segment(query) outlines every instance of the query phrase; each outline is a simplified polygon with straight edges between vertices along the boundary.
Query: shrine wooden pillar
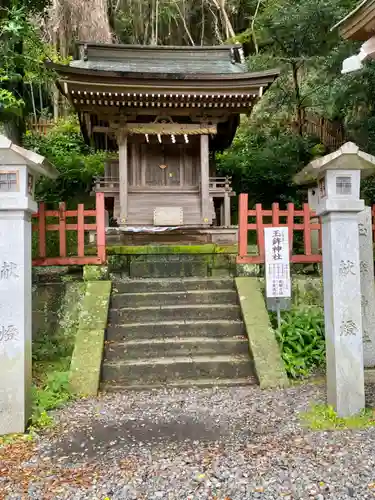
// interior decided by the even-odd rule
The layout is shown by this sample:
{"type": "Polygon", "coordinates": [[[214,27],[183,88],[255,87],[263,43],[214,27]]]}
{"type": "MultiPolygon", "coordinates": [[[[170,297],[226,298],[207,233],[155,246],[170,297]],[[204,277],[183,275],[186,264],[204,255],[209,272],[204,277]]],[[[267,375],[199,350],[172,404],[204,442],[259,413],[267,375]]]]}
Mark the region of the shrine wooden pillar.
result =
{"type": "Polygon", "coordinates": [[[230,227],[231,223],[231,214],[230,201],[230,197],[228,192],[225,192],[224,197],[224,226],[226,227],[230,227]]]}
{"type": "Polygon", "coordinates": [[[209,183],[209,135],[200,135],[200,153],[201,175],[201,199],[202,221],[203,224],[207,225],[211,224],[212,220],[212,214],[210,208],[209,183]]]}
{"type": "Polygon", "coordinates": [[[128,164],[127,143],[128,145],[127,137],[127,133],[124,131],[120,131],[117,135],[118,144],[119,150],[119,194],[120,212],[120,216],[118,222],[120,226],[124,226],[127,222],[128,210],[128,164]]]}

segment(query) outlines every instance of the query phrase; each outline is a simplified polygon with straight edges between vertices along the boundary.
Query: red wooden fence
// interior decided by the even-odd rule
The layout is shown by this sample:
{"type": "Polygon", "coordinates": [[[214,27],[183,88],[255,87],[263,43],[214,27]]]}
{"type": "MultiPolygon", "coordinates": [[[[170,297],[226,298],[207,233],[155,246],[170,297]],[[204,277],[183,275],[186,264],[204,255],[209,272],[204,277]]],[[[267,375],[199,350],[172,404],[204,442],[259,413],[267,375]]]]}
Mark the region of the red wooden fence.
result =
{"type": "Polygon", "coordinates": [[[294,203],[289,203],[286,210],[279,210],[279,203],[274,203],[271,210],[263,210],[261,204],[257,204],[254,210],[248,210],[248,194],[241,194],[239,198],[239,253],[237,259],[237,263],[259,264],[263,264],[265,260],[264,233],[264,228],[269,227],[289,227],[289,243],[292,263],[317,263],[322,261],[322,257],[320,253],[312,254],[311,231],[318,231],[319,245],[321,249],[321,226],[320,221],[312,224],[311,220],[315,215],[305,203],[302,210],[295,210],[294,203]],[[258,255],[248,255],[248,231],[255,231],[258,250],[258,255]],[[297,254],[293,253],[293,242],[296,230],[303,233],[303,254],[297,254]],[[254,222],[249,222],[249,217],[253,218],[254,222]]]}
{"type": "Polygon", "coordinates": [[[105,233],[105,218],[104,193],[96,193],[96,208],[93,210],[85,210],[84,205],[79,203],[77,210],[66,210],[66,205],[64,202],[60,203],[58,210],[46,210],[43,202],[39,204],[38,213],[33,216],[33,231],[38,231],[38,255],[33,261],[33,265],[38,266],[51,266],[68,265],[103,264],[106,260],[105,233]],[[59,257],[47,257],[47,233],[54,231],[59,233],[59,257]],[[96,231],[97,236],[96,243],[97,248],[96,255],[85,255],[85,231],[96,231]],[[67,256],[67,231],[72,231],[77,232],[77,254],[73,256],[67,256]],[[85,217],[95,217],[95,223],[85,223],[85,217]],[[48,223],[48,218],[58,218],[58,223],[48,223]],[[76,219],[72,224],[71,218],[76,219]]]}

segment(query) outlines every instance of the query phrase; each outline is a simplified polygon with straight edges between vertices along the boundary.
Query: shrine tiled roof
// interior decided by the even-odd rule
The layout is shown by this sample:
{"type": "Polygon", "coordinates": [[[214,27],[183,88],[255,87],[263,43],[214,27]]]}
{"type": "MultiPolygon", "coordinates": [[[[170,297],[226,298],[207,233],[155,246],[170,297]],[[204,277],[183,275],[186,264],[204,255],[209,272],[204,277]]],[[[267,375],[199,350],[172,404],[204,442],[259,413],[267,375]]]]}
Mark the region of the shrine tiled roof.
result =
{"type": "Polygon", "coordinates": [[[241,54],[242,50],[241,46],[231,46],[227,45],[210,47],[180,47],[158,46],[135,46],[119,45],[89,44],[79,43],[80,58],[71,62],[70,66],[79,69],[95,71],[104,71],[120,73],[151,74],[167,75],[176,74],[190,74],[201,75],[210,74],[227,75],[246,72],[247,70],[241,54]]]}

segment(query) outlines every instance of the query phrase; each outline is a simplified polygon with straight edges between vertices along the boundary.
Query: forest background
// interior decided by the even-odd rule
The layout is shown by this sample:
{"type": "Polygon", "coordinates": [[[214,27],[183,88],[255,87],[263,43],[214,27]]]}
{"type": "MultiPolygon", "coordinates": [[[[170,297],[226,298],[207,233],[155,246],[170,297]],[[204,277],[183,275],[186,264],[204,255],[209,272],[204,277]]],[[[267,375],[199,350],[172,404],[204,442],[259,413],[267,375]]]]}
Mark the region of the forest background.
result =
{"type": "MultiPolygon", "coordinates": [[[[44,60],[67,62],[75,55],[75,40],[115,43],[175,45],[210,45],[239,42],[243,44],[249,71],[279,67],[282,75],[256,106],[250,117],[244,117],[232,147],[216,156],[219,174],[232,176],[235,191],[249,193],[250,204],[262,203],[265,207],[276,201],[281,203],[305,201],[306,195],[293,185],[292,176],[308,161],[327,152],[343,140],[352,140],[368,153],[375,154],[375,64],[368,63],[360,72],[341,76],[342,60],[358,51],[356,43],[343,41],[332,27],[358,4],[355,0],[0,0],[0,125],[11,139],[44,155],[60,170],[58,182],[43,181],[38,187],[38,198],[50,202],[83,198],[90,192],[93,178],[102,172],[106,152],[95,152],[85,145],[72,111],[59,97],[54,84],[56,75],[46,69],[44,60]],[[56,118],[57,123],[46,136],[36,133],[29,124],[41,118],[56,118]],[[320,131],[329,127],[330,141],[320,131]],[[320,127],[311,127],[312,121],[320,127]]],[[[364,184],[363,193],[368,203],[375,203],[375,182],[371,179],[364,184]]]]}

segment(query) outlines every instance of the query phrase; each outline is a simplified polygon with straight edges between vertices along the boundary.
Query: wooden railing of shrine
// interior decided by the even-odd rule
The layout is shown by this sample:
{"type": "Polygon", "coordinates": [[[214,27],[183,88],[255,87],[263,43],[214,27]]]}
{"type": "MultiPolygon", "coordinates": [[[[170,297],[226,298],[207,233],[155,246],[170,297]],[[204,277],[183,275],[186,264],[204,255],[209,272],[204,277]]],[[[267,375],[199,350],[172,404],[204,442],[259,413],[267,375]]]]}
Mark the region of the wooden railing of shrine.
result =
{"type": "Polygon", "coordinates": [[[33,265],[38,266],[49,266],[82,265],[90,264],[97,265],[104,264],[106,260],[105,231],[105,218],[104,193],[96,193],[96,207],[92,210],[85,210],[84,204],[79,204],[76,210],[67,210],[65,202],[59,203],[59,210],[46,210],[44,202],[39,203],[38,213],[34,215],[32,219],[33,225],[33,232],[37,232],[37,255],[33,260],[33,265]],[[96,255],[85,255],[85,235],[87,231],[91,231],[96,232],[96,255]],[[56,253],[59,255],[48,256],[48,235],[57,235],[58,243],[56,253]],[[76,248],[72,249],[68,247],[68,243],[72,243],[76,248]],[[91,218],[89,222],[85,222],[85,218],[91,218]],[[67,242],[69,234],[73,236],[67,242]]]}
{"type": "Polygon", "coordinates": [[[249,210],[248,205],[248,194],[240,194],[239,199],[239,233],[238,252],[237,262],[243,264],[263,264],[265,260],[264,228],[269,227],[289,227],[289,245],[292,263],[318,263],[322,261],[322,256],[319,249],[321,249],[321,225],[319,220],[311,210],[308,204],[304,204],[302,210],[296,210],[293,203],[289,203],[286,210],[280,210],[278,203],[274,203],[271,210],[263,210],[261,204],[257,204],[254,209],[249,210]],[[255,232],[256,237],[257,255],[250,255],[248,251],[249,232],[255,232]],[[295,253],[295,238],[298,233],[303,236],[303,251],[300,253],[295,253]],[[318,247],[313,253],[312,244],[312,237],[314,237],[318,247]]]}

